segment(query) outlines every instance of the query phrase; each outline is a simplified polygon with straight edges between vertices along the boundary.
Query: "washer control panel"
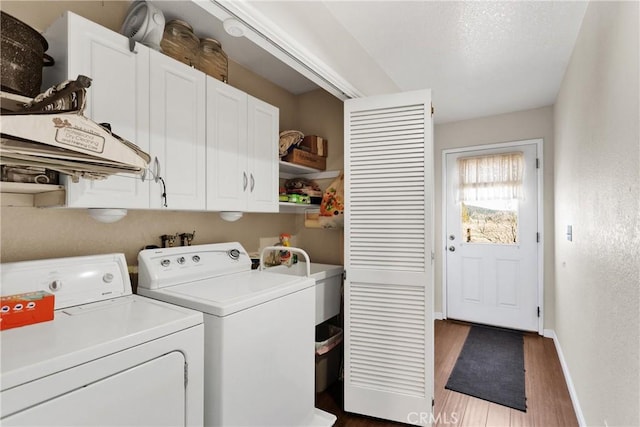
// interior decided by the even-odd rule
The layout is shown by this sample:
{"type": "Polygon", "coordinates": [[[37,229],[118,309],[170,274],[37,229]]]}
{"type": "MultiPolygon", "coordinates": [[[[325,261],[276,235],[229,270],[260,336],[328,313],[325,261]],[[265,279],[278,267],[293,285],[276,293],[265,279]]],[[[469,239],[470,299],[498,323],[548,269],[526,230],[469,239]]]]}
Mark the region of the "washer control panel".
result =
{"type": "Polygon", "coordinates": [[[247,252],[238,242],[224,243],[155,249],[142,250],[138,256],[139,271],[138,286],[144,288],[152,289],[174,285],[202,279],[251,269],[251,261],[247,252]]]}
{"type": "MultiPolygon", "coordinates": [[[[159,259],[160,266],[167,269],[178,266],[182,267],[186,267],[190,264],[199,264],[207,261],[202,261],[203,258],[198,254],[191,255],[178,255],[173,257],[169,256],[159,259]]],[[[244,253],[246,255],[243,249],[235,248],[223,251],[231,261],[238,261],[244,253]]],[[[224,267],[224,259],[221,264],[220,260],[214,259],[208,259],[209,262],[212,262],[216,265],[222,268],[224,267]]],[[[206,259],[206,255],[204,255],[206,259]]]]}

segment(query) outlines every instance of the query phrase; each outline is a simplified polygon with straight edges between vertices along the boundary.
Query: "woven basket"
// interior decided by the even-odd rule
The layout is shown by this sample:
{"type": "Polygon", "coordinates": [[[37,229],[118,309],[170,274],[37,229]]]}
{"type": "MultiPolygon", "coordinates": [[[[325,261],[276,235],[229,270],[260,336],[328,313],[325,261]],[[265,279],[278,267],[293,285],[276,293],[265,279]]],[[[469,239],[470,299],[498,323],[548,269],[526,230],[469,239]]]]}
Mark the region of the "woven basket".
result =
{"type": "Polygon", "coordinates": [[[163,53],[173,58],[190,66],[195,65],[199,44],[199,39],[194,35],[192,27],[186,22],[178,19],[168,22],[165,26],[163,36],[160,45],[163,53]]]}
{"type": "Polygon", "coordinates": [[[200,70],[213,77],[224,82],[228,82],[228,58],[226,54],[222,49],[221,44],[216,40],[209,38],[204,38],[199,40],[199,46],[197,58],[194,65],[196,69],[200,70]]]}

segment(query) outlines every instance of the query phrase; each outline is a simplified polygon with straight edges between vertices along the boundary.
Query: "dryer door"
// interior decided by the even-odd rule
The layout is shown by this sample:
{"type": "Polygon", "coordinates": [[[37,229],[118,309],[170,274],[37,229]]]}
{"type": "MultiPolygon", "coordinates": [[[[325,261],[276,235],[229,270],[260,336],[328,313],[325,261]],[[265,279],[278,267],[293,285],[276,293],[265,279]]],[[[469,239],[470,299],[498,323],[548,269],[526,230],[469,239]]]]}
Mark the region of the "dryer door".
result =
{"type": "Polygon", "coordinates": [[[123,366],[125,352],[112,355],[7,391],[2,393],[3,412],[11,407],[16,410],[1,420],[3,426],[120,426],[145,425],[164,426],[185,426],[185,358],[180,351],[173,352],[148,360],[128,361],[136,363],[123,366]]]}

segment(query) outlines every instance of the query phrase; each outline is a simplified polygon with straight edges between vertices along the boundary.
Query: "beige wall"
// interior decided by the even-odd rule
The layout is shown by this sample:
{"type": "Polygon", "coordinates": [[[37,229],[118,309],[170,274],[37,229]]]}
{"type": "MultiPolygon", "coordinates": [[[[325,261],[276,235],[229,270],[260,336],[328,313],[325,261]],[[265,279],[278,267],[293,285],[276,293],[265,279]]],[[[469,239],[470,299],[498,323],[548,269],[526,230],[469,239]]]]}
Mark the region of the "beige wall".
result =
{"type": "Polygon", "coordinates": [[[544,328],[552,328],[554,323],[554,252],[553,239],[554,233],[553,210],[554,199],[553,180],[553,107],[542,108],[482,118],[436,125],[434,130],[435,162],[435,240],[436,254],[435,277],[435,312],[443,312],[442,303],[443,282],[442,261],[444,244],[442,238],[442,150],[464,147],[539,138],[543,138],[544,200],[544,235],[544,328]]]}
{"type": "Polygon", "coordinates": [[[307,135],[318,135],[328,139],[328,148],[329,156],[327,160],[327,170],[339,170],[343,169],[344,162],[343,123],[343,102],[336,98],[330,95],[325,90],[315,90],[298,96],[298,106],[300,114],[298,121],[298,129],[307,135]]]}
{"type": "Polygon", "coordinates": [[[147,245],[161,245],[160,236],[164,234],[189,233],[196,231],[194,244],[198,244],[229,241],[238,241],[249,251],[258,250],[260,237],[278,236],[280,232],[293,232],[293,215],[269,214],[247,214],[238,221],[231,223],[223,221],[217,213],[198,212],[154,211],[130,210],[125,218],[115,223],[109,224],[100,223],[91,218],[84,209],[2,207],[1,212],[1,258],[2,262],[116,252],[124,252],[129,265],[137,264],[136,259],[138,251],[147,245]]]}
{"type": "Polygon", "coordinates": [[[130,3],[126,1],[66,1],[54,0],[50,1],[8,0],[1,0],[0,7],[1,10],[12,15],[16,18],[21,20],[35,29],[42,32],[57,18],[66,10],[70,10],[90,20],[115,31],[119,31],[126,15],[130,3]]]}
{"type": "Polygon", "coordinates": [[[555,106],[555,172],[556,274],[556,331],[587,425],[640,426],[640,166],[639,97],[639,2],[591,2],[587,9],[580,33],[555,106]],[[573,225],[573,242],[566,241],[565,235],[566,225],[573,225]]]}
{"type": "MultiPolygon", "coordinates": [[[[343,122],[343,102],[322,90],[316,90],[298,97],[300,115],[299,130],[308,135],[318,135],[327,138],[329,156],[327,160],[327,170],[341,171],[344,165],[343,122]]],[[[343,230],[328,230],[308,228],[304,228],[304,217],[300,214],[296,219],[296,233],[303,242],[313,242],[313,245],[308,245],[312,251],[310,258],[320,260],[334,260],[326,263],[343,264],[343,230]]],[[[318,180],[318,184],[324,189],[331,185],[333,179],[318,180]]]]}
{"type": "Polygon", "coordinates": [[[280,130],[296,129],[301,118],[298,107],[298,97],[275,85],[233,61],[229,61],[229,84],[251,95],[268,103],[279,107],[280,121],[280,130]]]}
{"type": "MultiPolygon", "coordinates": [[[[249,251],[258,250],[260,238],[272,237],[284,232],[299,234],[297,244],[308,251],[313,261],[336,264],[342,261],[341,232],[320,230],[313,230],[308,234],[304,228],[301,215],[287,214],[245,214],[243,218],[234,223],[222,222],[217,213],[197,212],[132,211],[121,221],[111,224],[101,224],[89,217],[84,209],[49,209],[2,207],[0,211],[0,262],[112,252],[124,252],[130,264],[135,264],[138,251],[145,245],[160,245],[159,235],[197,231],[194,244],[237,240],[249,251]]],[[[331,140],[329,165],[342,164],[342,102],[320,90],[308,95],[296,96],[275,85],[237,64],[229,62],[230,84],[280,109],[280,129],[301,129],[327,136],[331,140]]],[[[4,1],[0,3],[1,9],[41,31],[66,10],[71,10],[113,30],[118,31],[126,13],[128,2],[118,1],[4,1]]]]}

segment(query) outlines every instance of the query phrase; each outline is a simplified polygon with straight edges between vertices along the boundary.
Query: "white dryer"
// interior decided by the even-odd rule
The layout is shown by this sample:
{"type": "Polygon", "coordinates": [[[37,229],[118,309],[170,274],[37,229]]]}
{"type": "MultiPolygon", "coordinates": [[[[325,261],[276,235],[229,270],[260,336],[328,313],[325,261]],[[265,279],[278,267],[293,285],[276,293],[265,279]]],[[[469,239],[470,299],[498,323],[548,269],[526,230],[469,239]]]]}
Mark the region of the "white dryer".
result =
{"type": "Polygon", "coordinates": [[[0,337],[1,384],[0,389],[0,423],[4,426],[197,426],[203,423],[203,318],[202,313],[133,294],[124,254],[101,255],[8,263],[1,264],[2,296],[42,290],[55,294],[54,320],[2,331],[0,337]]]}
{"type": "Polygon", "coordinates": [[[194,246],[144,250],[139,253],[139,278],[138,293],[203,312],[205,325],[205,390],[204,417],[205,425],[226,427],[231,426],[332,426],[336,416],[314,408],[315,394],[314,332],[315,328],[315,279],[251,270],[251,261],[248,254],[238,242],[194,246]]]}

